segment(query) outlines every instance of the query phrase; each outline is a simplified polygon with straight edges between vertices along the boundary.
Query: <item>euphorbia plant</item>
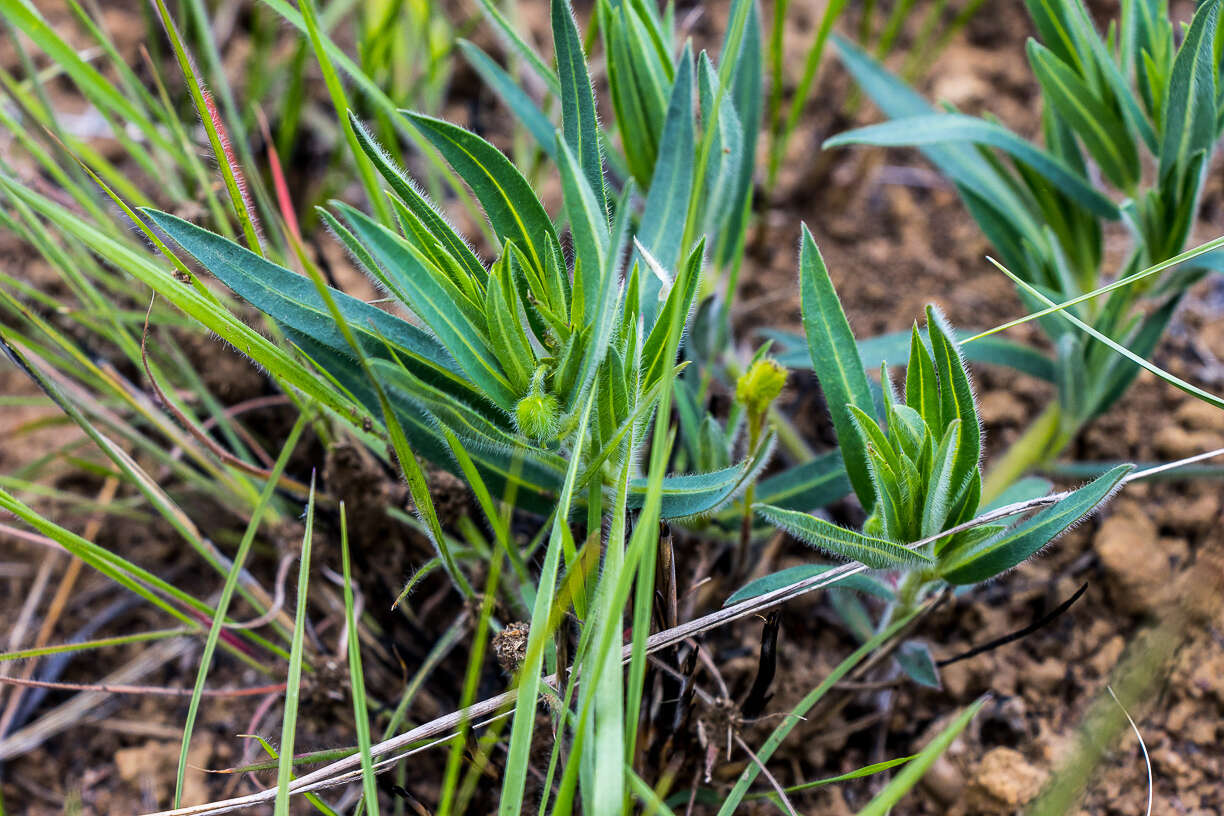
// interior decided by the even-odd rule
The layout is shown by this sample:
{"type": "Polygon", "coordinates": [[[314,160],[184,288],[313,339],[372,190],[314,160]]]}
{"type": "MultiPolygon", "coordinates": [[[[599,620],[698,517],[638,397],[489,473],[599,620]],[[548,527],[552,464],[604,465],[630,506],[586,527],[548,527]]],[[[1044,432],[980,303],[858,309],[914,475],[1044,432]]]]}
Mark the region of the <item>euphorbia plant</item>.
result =
{"type": "MultiPolygon", "coordinates": [[[[927,308],[925,333],[913,326],[903,390],[896,394],[885,366],[878,387],[868,378],[861,355],[814,240],[805,229],[802,240],[800,282],[804,326],[814,368],[826,398],[846,472],[867,517],[859,530],[845,528],[818,516],[765,503],[753,505],[757,514],[821,551],[899,576],[895,588],[855,575],[845,585],[887,598],[891,603],[879,629],[908,613],[935,588],[987,581],[1021,563],[1104,501],[1132,467],[1121,465],[1017,524],[986,523],[982,516],[981,429],[972,385],[952,330],[934,308],[927,308]]],[[[820,564],[761,578],[737,592],[731,600],[740,601],[829,568],[820,564]]],[[[915,643],[901,653],[902,667],[924,683],[934,677],[934,667],[923,647],[915,643]]]]}
{"type": "MultiPolygon", "coordinates": [[[[1042,147],[1024,140],[995,121],[938,111],[849,42],[839,41],[843,62],[891,122],[850,131],[827,141],[827,146],[857,143],[917,146],[955,184],[965,204],[1021,286],[1021,298],[1032,311],[1081,298],[1070,314],[1144,358],[1153,351],[1188,286],[1214,264],[1207,258],[1175,268],[1159,266],[1160,276],[1144,272],[1178,255],[1190,237],[1207,169],[1224,125],[1220,101],[1218,23],[1221,0],[1200,3],[1177,48],[1166,1],[1142,0],[1126,3],[1108,38],[1100,37],[1080,0],[1027,3],[1039,40],[1028,41],[1028,57],[1042,94],[1042,147]],[[1120,220],[1127,226],[1132,245],[1116,275],[1133,281],[1089,300],[1109,279],[1103,237],[1108,222],[1120,220]]],[[[1006,355],[1049,377],[1058,388],[1058,397],[991,472],[983,492],[995,497],[1029,467],[1053,460],[1088,421],[1104,412],[1122,396],[1138,372],[1138,366],[1055,314],[1039,322],[1055,349],[1051,367],[1028,355],[1006,355]]]]}

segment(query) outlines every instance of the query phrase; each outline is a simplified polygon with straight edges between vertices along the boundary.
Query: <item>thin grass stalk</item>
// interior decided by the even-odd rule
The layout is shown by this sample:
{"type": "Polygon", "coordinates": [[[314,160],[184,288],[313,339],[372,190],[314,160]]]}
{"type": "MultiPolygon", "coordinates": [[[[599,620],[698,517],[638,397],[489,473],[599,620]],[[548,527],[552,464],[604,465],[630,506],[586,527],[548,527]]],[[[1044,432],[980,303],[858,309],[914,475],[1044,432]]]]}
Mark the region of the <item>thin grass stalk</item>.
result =
{"type": "MultiPolygon", "coordinates": [[[[489,570],[473,632],[460,705],[465,709],[475,702],[481,676],[483,672],[485,652],[502,572],[503,558],[501,551],[496,551],[489,560],[489,570]]],[[[440,800],[437,810],[438,816],[446,816],[452,812],[459,789],[459,773],[463,762],[464,752],[471,729],[471,722],[464,721],[458,727],[459,735],[451,744],[445,768],[440,800]]]]}
{"type": "Polygon", "coordinates": [[[264,252],[254,220],[254,215],[245,188],[245,180],[239,178],[236,163],[228,137],[222,133],[219,127],[220,118],[215,105],[208,96],[201,82],[164,0],[154,0],[165,32],[169,39],[199,116],[204,127],[230,197],[231,206],[242,227],[249,250],[262,256],[264,252]]]}
{"type": "Polygon", "coordinates": [[[342,501],[339,508],[341,536],[343,591],[347,639],[348,664],[356,730],[361,761],[363,798],[362,803],[370,816],[379,816],[378,795],[370,751],[371,742],[364,676],[360,651],[359,622],[354,611],[354,599],[350,560],[350,554],[345,505],[342,501]]]}
{"type": "Polygon", "coordinates": [[[343,134],[371,204],[381,222],[389,227],[395,223],[386,197],[382,192],[373,166],[359,146],[348,117],[349,103],[334,66],[322,42],[313,0],[299,0],[299,8],[337,118],[338,125],[343,134]]]}
{"type": "MultiPolygon", "coordinates": [[[[521,812],[526,780],[545,642],[552,634],[545,630],[555,597],[556,581],[564,537],[569,535],[567,517],[573,498],[573,490],[582,457],[575,455],[570,462],[565,483],[560,495],[536,592],[527,647],[527,654],[519,674],[518,686],[513,693],[516,700],[509,750],[499,808],[499,816],[517,816],[521,812]]],[[[573,438],[576,449],[585,444],[588,422],[594,402],[593,390],[582,411],[578,428],[573,438]]]]}
{"type": "Polygon", "coordinates": [[[174,807],[181,805],[191,738],[207,677],[229,607],[252,544],[262,522],[264,511],[271,502],[281,475],[286,467],[307,424],[307,416],[303,414],[298,417],[289,434],[279,456],[252,512],[248,524],[226,577],[205,642],[182,736],[175,783],[174,807]]]}
{"type": "Polygon", "coordinates": [[[311,550],[315,504],[314,499],[315,477],[312,473],[310,495],[308,500],[297,588],[297,598],[295,619],[286,684],[286,691],[275,797],[274,816],[289,816],[289,795],[300,693],[301,672],[303,665],[305,627],[306,623],[311,550]]]}
{"type": "MultiPolygon", "coordinates": [[[[846,5],[846,0],[830,0],[821,19],[816,37],[808,51],[801,76],[792,99],[784,125],[779,131],[776,121],[772,123],[766,189],[772,191],[776,185],[778,173],[789,141],[798,124],[804,110],[830,34],[836,21],[841,15],[846,5]]],[[[870,11],[864,10],[864,19],[868,18],[870,11]]]]}

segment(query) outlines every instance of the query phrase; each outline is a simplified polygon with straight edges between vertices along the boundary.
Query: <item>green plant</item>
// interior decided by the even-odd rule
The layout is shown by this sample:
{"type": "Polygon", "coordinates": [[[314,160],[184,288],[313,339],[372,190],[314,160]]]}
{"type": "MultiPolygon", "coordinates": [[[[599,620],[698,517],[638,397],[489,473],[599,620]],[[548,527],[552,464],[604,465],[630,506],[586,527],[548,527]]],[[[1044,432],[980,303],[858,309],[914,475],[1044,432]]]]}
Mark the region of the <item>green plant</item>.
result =
{"type": "MultiPolygon", "coordinates": [[[[1134,466],[1122,464],[1077,490],[1070,491],[1020,523],[998,524],[982,509],[981,430],[971,382],[952,331],[933,308],[928,307],[926,332],[913,326],[903,394],[896,394],[885,365],[878,390],[868,379],[860,353],[815,242],[805,228],[800,255],[800,285],[804,324],[813,366],[826,396],[848,478],[868,517],[858,532],[813,515],[764,503],[752,507],[768,521],[827,554],[900,575],[896,590],[860,575],[850,587],[889,599],[890,605],[877,630],[914,611],[930,593],[942,587],[981,583],[1017,566],[1105,501],[1134,466]]],[[[924,643],[903,644],[896,660],[917,682],[938,685],[936,668],[924,643]]],[[[756,580],[733,595],[729,602],[750,598],[796,580],[801,573],[794,570],[756,580]]]]}
{"type": "MultiPolygon", "coordinates": [[[[842,448],[812,458],[790,430],[791,466],[757,482],[781,424],[774,403],[795,353],[766,343],[752,358],[732,345],[728,319],[749,216],[762,69],[759,10],[751,0],[735,0],[718,62],[676,41],[672,16],[641,0],[601,0],[584,41],[567,1],[550,4],[555,70],[529,47],[490,0],[481,6],[511,45],[506,69],[466,42],[462,51],[521,120],[537,146],[509,159],[481,137],[427,114],[396,112],[399,104],[431,107],[446,83],[449,29],[427,0],[370,3],[264,0],[251,15],[259,27],[287,23],[301,32],[288,75],[253,70],[246,105],[226,83],[203,3],[187,0],[180,19],[160,0],[152,8],[185,78],[186,101],[169,99],[157,62],[155,98],[98,38],[120,82],[74,53],[24,0],[0,0],[0,13],[47,52],[117,128],[133,155],[110,160],[57,124],[36,74],[5,85],[29,120],[5,119],[21,147],[72,203],[1,165],[2,224],[38,250],[64,279],[68,296],[44,290],[3,274],[4,349],[98,450],[73,442],[0,482],[0,507],[181,626],[7,652],[0,661],[190,636],[203,642],[183,736],[175,805],[179,804],[192,732],[217,650],[286,685],[280,755],[233,770],[276,770],[275,788],[186,810],[198,814],[273,801],[281,813],[298,792],[323,813],[330,806],[314,791],[360,778],[365,811],[379,813],[374,774],[409,753],[437,746],[447,752],[437,812],[465,812],[491,754],[506,744],[499,812],[521,813],[542,775],[540,812],[625,813],[633,804],[666,813],[674,774],[643,762],[649,656],[823,586],[863,644],[809,691],[756,750],[735,735],[749,761],[720,806],[728,814],[749,798],[778,802],[811,786],[902,768],[868,808],[881,813],[898,800],[982,705],[973,704],[919,754],[784,789],[765,767],[785,738],[844,678],[859,680],[887,657],[920,683],[938,679],[926,646],[904,637],[945,586],[993,579],[1099,504],[1126,470],[1118,467],[1081,490],[1045,497],[1048,483],[1020,482],[1007,495],[1022,502],[993,510],[982,500],[977,411],[954,333],[931,312],[924,331],[856,344],[810,235],[800,247],[807,366],[816,366],[842,448]],[[436,546],[395,602],[410,617],[414,587],[446,576],[454,613],[395,698],[366,702],[370,644],[380,632],[350,559],[346,505],[284,473],[309,433],[325,444],[350,435],[403,473],[418,515],[387,507],[388,514],[436,546]],[[310,64],[322,72],[335,161],[319,191],[360,180],[370,212],[338,202],[313,213],[385,294],[381,309],[329,286],[306,244],[285,177],[269,152],[269,191],[248,151],[256,98],[267,100],[286,157],[300,129],[301,83],[310,64]],[[655,578],[694,544],[715,549],[738,534],[743,563],[754,541],[780,527],[851,563],[800,566],[744,587],[721,609],[691,620],[656,620],[656,600],[677,586],[655,578]],[[296,422],[269,457],[232,407],[219,404],[177,347],[181,337],[209,330],[262,367],[296,422]],[[356,746],[295,756],[303,689],[324,655],[308,619],[317,605],[342,611],[356,746]],[[223,581],[214,605],[67,527],[98,509],[168,525],[223,581]],[[294,613],[285,613],[247,569],[271,525],[289,523],[306,504],[294,613]],[[514,618],[531,622],[513,689],[483,701],[486,639],[514,618]],[[451,652],[469,643],[455,712],[406,728],[416,694],[451,652]],[[461,475],[476,505],[449,525],[437,516],[421,460],[461,475]],[[321,515],[338,521],[340,588],[310,578],[321,515]],[[62,460],[106,479],[94,502],[48,484],[49,464],[62,460]],[[585,50],[603,44],[615,118],[598,122],[585,50]],[[861,530],[847,530],[808,514],[853,490],[869,515],[861,530]],[[199,505],[224,507],[245,529],[213,543],[191,521],[199,505]],[[449,194],[486,212],[470,245],[437,206],[449,194]],[[864,360],[909,360],[904,400],[866,374],[864,360]],[[562,211],[549,214],[530,181],[556,170],[565,196],[562,211]],[[415,181],[388,155],[401,139],[422,149],[415,181]],[[549,89],[543,106],[510,76],[519,61],[549,89]],[[198,116],[219,171],[215,180],[189,137],[198,116]],[[346,20],[354,25],[359,59],[347,58],[331,37],[346,20]],[[265,314],[258,329],[201,268],[265,314]],[[736,395],[724,414],[710,411],[715,380],[736,395]],[[890,602],[878,622],[849,589],[890,602]],[[181,211],[193,202],[209,230],[151,206],[181,211]],[[143,370],[158,404],[119,371],[143,370]],[[239,602],[256,611],[259,627],[230,618],[239,602]],[[33,499],[53,499],[68,517],[52,521],[33,499]],[[993,524],[1044,507],[1018,526],[993,524]],[[163,177],[162,197],[142,192],[163,177]],[[552,729],[538,726],[544,699],[552,729]],[[45,142],[36,122],[61,136],[45,142]],[[749,791],[761,774],[772,788],[749,791]],[[472,246],[493,248],[487,264],[472,246]]],[[[1046,373],[1054,365],[1033,351],[988,337],[969,352],[1046,373]]],[[[258,42],[251,65],[268,65],[268,40],[258,42]]],[[[902,20],[914,4],[898,2],[890,20],[902,20]]],[[[280,553],[284,577],[297,552],[280,553]]]]}
{"type": "Polygon", "coordinates": [[[937,111],[852,44],[839,41],[843,61],[863,89],[893,121],[844,133],[826,142],[829,147],[846,144],[915,145],[955,184],[967,208],[1021,284],[1021,297],[1050,339],[1054,352],[1050,373],[1059,397],[1000,461],[985,482],[984,496],[992,499],[1029,468],[1052,462],[1086,423],[1111,407],[1126,391],[1140,367],[1045,307],[1057,302],[1074,318],[1140,357],[1147,357],[1155,348],[1188,287],[1218,263],[1213,255],[1174,266],[1191,233],[1210,159],[1224,123],[1221,117],[1218,46],[1219,1],[1201,3],[1177,48],[1166,2],[1143,0],[1126,4],[1108,40],[1099,36],[1080,0],[1054,3],[1027,3],[1041,41],[1029,40],[1028,57],[1042,92],[1044,148],[1028,143],[995,121],[937,111]],[[1132,241],[1115,283],[1107,288],[1103,238],[1107,222],[1122,220],[1132,241]],[[1145,152],[1155,166],[1146,174],[1145,152]]]}

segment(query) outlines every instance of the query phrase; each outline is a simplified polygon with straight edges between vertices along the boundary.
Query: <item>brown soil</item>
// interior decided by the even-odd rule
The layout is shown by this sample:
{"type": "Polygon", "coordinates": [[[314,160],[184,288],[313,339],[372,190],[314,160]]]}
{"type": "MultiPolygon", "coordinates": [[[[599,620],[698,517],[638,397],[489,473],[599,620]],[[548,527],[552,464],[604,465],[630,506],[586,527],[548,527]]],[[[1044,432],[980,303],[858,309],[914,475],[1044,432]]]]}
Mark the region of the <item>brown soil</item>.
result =
{"type": "MultiPolygon", "coordinates": [[[[1066,616],[1019,642],[945,668],[942,689],[859,693],[834,717],[799,725],[770,767],[784,785],[835,775],[881,759],[913,753],[967,704],[989,690],[994,699],[895,813],[1011,813],[1031,800],[1075,747],[1076,727],[1122,666],[1140,662],[1148,634],[1176,638],[1179,646],[1164,663],[1144,668],[1153,681],[1134,716],[1152,757],[1157,813],[1224,814],[1224,643],[1219,595],[1224,549],[1220,482],[1183,480],[1133,485],[1106,510],[1009,575],[954,599],[924,621],[920,631],[939,660],[1024,626],[1087,583],[1087,592],[1066,616]]],[[[905,329],[932,299],[960,326],[991,326],[1021,312],[1011,286],[982,259],[990,251],[954,194],[913,151],[816,151],[823,138],[847,126],[831,104],[814,108],[796,134],[777,190],[759,206],[734,319],[746,341],[762,326],[797,329],[796,252],[801,220],[814,231],[858,335],[905,329]]],[[[58,813],[72,800],[89,813],[128,814],[166,805],[186,703],[154,696],[100,701],[81,720],[4,765],[3,802],[15,813],[58,813]]],[[[440,580],[424,580],[407,612],[386,612],[403,581],[429,555],[426,541],[380,513],[386,505],[406,506],[405,492],[369,455],[348,445],[325,452],[316,442],[291,470],[301,479],[318,467],[325,491],[347,502],[366,608],[375,611],[379,630],[367,656],[372,699],[393,702],[459,611],[440,580]]],[[[922,90],[972,113],[989,111],[1026,136],[1036,130],[1036,98],[1022,49],[1029,27],[1020,2],[992,3],[932,68],[922,90]]],[[[1144,375],[1118,407],[1088,427],[1067,456],[1083,461],[1160,461],[1224,446],[1224,415],[1144,375]]],[[[819,594],[783,608],[777,677],[766,715],[787,710],[844,656],[852,642],[819,594]]],[[[1205,388],[1218,391],[1224,380],[1224,324],[1219,283],[1200,283],[1156,355],[1156,363],[1205,388]]],[[[280,701],[257,697],[206,702],[189,764],[216,770],[261,756],[239,733],[277,735],[280,701]]],[[[105,524],[97,540],[206,598],[219,586],[166,528],[120,520],[105,524]]],[[[979,368],[975,373],[991,454],[1007,446],[1051,397],[1049,386],[1008,372],[979,368]]],[[[344,660],[324,659],[309,688],[297,745],[304,750],[352,744],[344,660]]],[[[1108,751],[1080,806],[1089,814],[1142,813],[1146,799],[1144,767],[1133,733],[1108,751]]],[[[15,621],[41,565],[60,576],[66,562],[47,548],[0,534],[0,620],[15,621]]],[[[270,392],[262,378],[233,353],[201,336],[185,346],[218,399],[228,406],[270,392]]],[[[62,428],[24,431],[52,410],[32,407],[0,413],[0,472],[7,473],[64,438],[62,428]]],[[[706,643],[733,692],[746,690],[756,671],[760,624],[745,622],[711,634],[706,643]]],[[[462,684],[466,640],[433,674],[409,713],[416,723],[455,709],[462,684]]],[[[446,114],[464,124],[475,118],[498,138],[506,115],[460,66],[446,114]]],[[[119,596],[108,582],[86,573],[52,639],[65,640],[119,596]]],[[[801,430],[819,447],[832,439],[811,375],[796,375],[784,399],[801,430]]],[[[801,812],[850,813],[865,803],[881,783],[864,779],[794,798],[801,812]]],[[[131,645],[74,661],[60,679],[92,684],[146,651],[131,645]]],[[[128,682],[189,688],[199,650],[194,643],[128,682]]],[[[815,0],[793,0],[787,71],[797,71],[823,5],[815,0]]],[[[248,778],[190,771],[185,802],[201,801],[252,789],[248,778]]],[[[407,788],[419,801],[432,802],[445,755],[437,750],[415,758],[407,788]]],[[[288,526],[260,546],[250,569],[271,586],[279,555],[294,548],[300,530],[288,526]]],[[[321,654],[338,654],[337,595],[326,593],[311,605],[321,654]]],[[[687,4],[679,14],[700,41],[721,32],[726,4],[687,4]]],[[[1201,240],[1224,232],[1224,184],[1213,172],[1196,237],[1201,240]]],[[[322,508],[315,563],[338,570],[335,510],[322,508]]],[[[222,654],[209,685],[250,686],[270,681],[222,654]]],[[[777,540],[766,549],[757,571],[804,563],[811,554],[796,543],[777,540]]],[[[733,586],[719,576],[687,599],[697,615],[715,607],[733,586]]],[[[164,627],[155,614],[136,606],[119,613],[112,632],[164,627]]],[[[678,536],[678,586],[683,594],[703,558],[678,536]]],[[[838,68],[827,69],[814,96],[839,104],[849,84],[838,68]]],[[[715,781],[731,779],[747,762],[741,752],[719,753],[711,763],[715,781]]],[[[468,510],[465,495],[440,478],[432,480],[454,519],[468,510]]],[[[540,43],[547,40],[546,4],[534,2],[522,13],[540,43]]],[[[20,374],[0,366],[0,394],[36,393],[20,374]]],[[[27,264],[35,281],[38,262],[11,241],[0,248],[5,260],[27,264]]],[[[274,451],[284,416],[270,415],[255,429],[274,451]]],[[[67,475],[60,486],[93,497],[101,481],[67,475]]],[[[111,30],[140,30],[140,17],[111,9],[111,30]]],[[[360,292],[341,254],[326,249],[341,283],[360,292]]],[[[499,691],[503,677],[490,654],[481,694],[499,691]]],[[[756,746],[777,721],[769,716],[742,732],[756,746]]],[[[212,519],[209,532],[228,542],[238,519],[212,519]]],[[[71,694],[51,692],[36,715],[71,700],[71,694]]],[[[695,747],[680,788],[705,764],[695,747]]],[[[494,784],[473,809],[491,806],[494,784]]],[[[1021,328],[1016,337],[1035,341],[1036,332],[1021,328]]],[[[79,530],[87,517],[62,519],[79,530]]],[[[0,712],[12,693],[0,689],[0,712]]]]}

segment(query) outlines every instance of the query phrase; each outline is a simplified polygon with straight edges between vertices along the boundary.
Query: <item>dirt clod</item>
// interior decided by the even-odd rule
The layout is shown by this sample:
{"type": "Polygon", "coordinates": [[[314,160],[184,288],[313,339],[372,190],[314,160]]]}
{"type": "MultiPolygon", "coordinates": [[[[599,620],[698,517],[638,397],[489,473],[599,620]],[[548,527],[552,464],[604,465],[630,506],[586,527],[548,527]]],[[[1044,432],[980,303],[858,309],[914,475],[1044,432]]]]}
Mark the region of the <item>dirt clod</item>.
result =
{"type": "Polygon", "coordinates": [[[1156,524],[1140,509],[1132,503],[1120,503],[1113,514],[1102,523],[1094,538],[1094,547],[1105,569],[1116,604],[1130,613],[1140,613],[1152,610],[1166,598],[1171,578],[1171,571],[1167,556],[1159,547],[1160,540],[1156,524]]]}
{"type": "Polygon", "coordinates": [[[1009,813],[1033,799],[1040,791],[1046,779],[1046,773],[1028,762],[1024,755],[1017,751],[1006,747],[998,747],[985,754],[979,762],[966,791],[967,801],[970,813],[1009,813]]]}

